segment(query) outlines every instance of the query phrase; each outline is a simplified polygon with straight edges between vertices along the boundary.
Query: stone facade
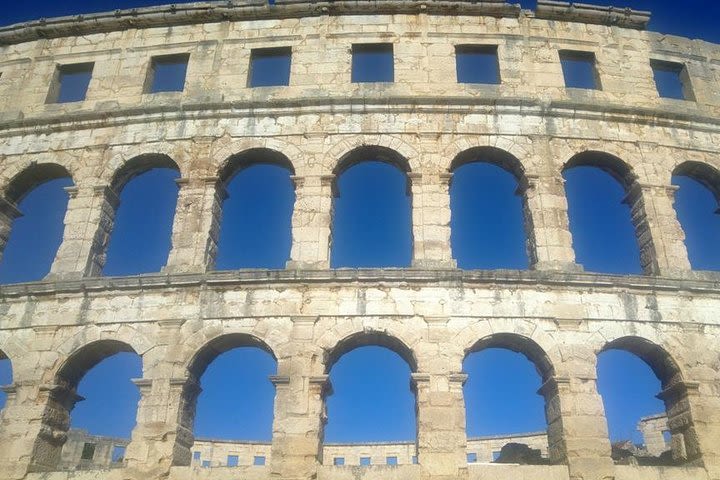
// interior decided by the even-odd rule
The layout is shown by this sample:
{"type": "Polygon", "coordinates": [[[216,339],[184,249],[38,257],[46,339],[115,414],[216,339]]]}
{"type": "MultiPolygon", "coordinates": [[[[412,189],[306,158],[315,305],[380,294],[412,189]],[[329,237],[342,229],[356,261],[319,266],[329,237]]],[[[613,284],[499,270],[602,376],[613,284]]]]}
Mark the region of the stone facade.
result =
{"type": "Polygon", "coordinates": [[[0,477],[4,479],[244,479],[331,480],[353,479],[720,480],[720,282],[714,273],[693,271],[673,205],[672,173],[690,174],[720,193],[720,48],[709,43],[646,32],[646,14],[541,1],[535,13],[495,0],[485,2],[384,0],[369,2],[279,0],[273,5],[234,2],[203,3],[42,21],[0,29],[0,247],[5,245],[21,197],[41,181],[68,175],[73,178],[63,240],[46,280],[0,287],[0,356],[12,360],[13,380],[0,420],[0,477]],[[418,464],[364,467],[323,465],[321,451],[328,372],[341,353],[367,343],[388,346],[410,363],[416,396],[418,464]],[[462,362],[468,353],[494,346],[525,353],[543,377],[551,466],[467,464],[462,362]],[[192,467],[193,419],[200,375],[218,353],[242,345],[262,346],[277,358],[275,413],[268,465],[235,469],[205,469],[192,467]],[[380,157],[407,172],[412,200],[413,268],[390,270],[334,270],[330,268],[334,177],[351,163],[380,157]],[[448,185],[455,167],[479,159],[505,167],[517,177],[525,210],[529,271],[457,271],[450,245],[448,185]],[[279,162],[292,170],[296,191],[288,269],[277,271],[214,271],[224,181],[232,170],[257,161],[279,162]],[[57,472],[80,377],[104,357],[120,351],[134,351],[142,357],[141,400],[124,467],[97,472],[57,472]],[[632,467],[612,464],[604,408],[596,387],[596,354],[609,349],[625,349],[643,358],[661,379],[676,467],[632,467]],[[574,255],[561,172],[572,165],[596,165],[613,173],[627,190],[645,276],[615,276],[583,272],[574,255]],[[120,190],[131,176],[154,166],[176,167],[181,175],[169,258],[162,273],[108,279],[101,274],[120,190]],[[391,43],[394,51],[394,83],[364,84],[350,82],[351,46],[357,43],[391,43]],[[501,79],[497,86],[455,82],[455,45],[496,45],[501,79]],[[291,47],[290,86],[251,88],[246,85],[252,48],[291,47]],[[145,93],[153,56],[190,55],[183,92],[145,93]],[[72,103],[45,103],[56,86],[58,66],[94,63],[86,100],[72,103]],[[565,89],[558,51],[592,52],[601,90],[565,89]],[[653,81],[652,61],[680,64],[687,100],[660,99],[653,81]]]}

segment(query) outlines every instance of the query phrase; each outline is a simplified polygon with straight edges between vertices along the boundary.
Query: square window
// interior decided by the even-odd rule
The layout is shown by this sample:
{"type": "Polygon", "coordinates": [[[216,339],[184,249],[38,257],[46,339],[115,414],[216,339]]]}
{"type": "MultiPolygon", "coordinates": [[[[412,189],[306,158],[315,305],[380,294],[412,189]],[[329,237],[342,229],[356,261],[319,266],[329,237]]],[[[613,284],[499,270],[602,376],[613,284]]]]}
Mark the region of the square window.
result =
{"type": "Polygon", "coordinates": [[[398,460],[397,456],[387,456],[386,459],[386,464],[389,465],[398,465],[398,460]]]}
{"type": "Polygon", "coordinates": [[[201,466],[204,468],[209,468],[210,466],[210,461],[208,460],[203,460],[201,466]]]}
{"type": "Polygon", "coordinates": [[[394,71],[393,44],[382,43],[380,44],[354,44],[352,47],[352,65],[351,82],[356,83],[381,82],[394,82],[394,71]]]}
{"type": "Polygon", "coordinates": [[[265,456],[255,456],[254,458],[253,465],[258,466],[262,466],[266,464],[266,460],[265,456]]]}
{"type": "Polygon", "coordinates": [[[84,443],[81,455],[81,460],[92,460],[94,457],[96,445],[93,443],[84,443]]]}
{"type": "Polygon", "coordinates": [[[596,68],[596,63],[595,54],[591,52],[587,52],[563,50],[559,52],[566,88],[591,89],[600,89],[600,83],[596,68]]]}
{"type": "Polygon", "coordinates": [[[200,451],[196,451],[194,452],[193,453],[193,460],[200,460],[201,458],[201,453],[200,451]]]}
{"type": "Polygon", "coordinates": [[[468,453],[467,456],[467,463],[477,463],[477,453],[468,453]]]}
{"type": "Polygon", "coordinates": [[[492,461],[495,462],[499,459],[501,455],[501,451],[493,451],[492,454],[492,461]]]}
{"type": "Polygon", "coordinates": [[[333,460],[333,465],[337,466],[341,466],[345,464],[345,460],[344,457],[335,457],[333,460]]]}
{"type": "Polygon", "coordinates": [[[125,457],[126,450],[126,446],[121,445],[117,445],[113,447],[113,449],[111,458],[111,462],[115,464],[123,462],[125,457]]]}
{"type": "Polygon", "coordinates": [[[92,77],[92,72],[94,67],[94,63],[81,63],[83,64],[62,65],[58,65],[51,86],[47,99],[47,103],[65,103],[76,102],[85,100],[89,84],[92,77]]]}
{"type": "Polygon", "coordinates": [[[417,455],[413,455],[411,459],[412,464],[418,464],[418,457],[417,455]]]}
{"type": "Polygon", "coordinates": [[[456,48],[456,65],[457,79],[458,83],[487,84],[500,84],[500,78],[497,46],[493,45],[458,45],[456,48]]]}
{"type": "Polygon", "coordinates": [[[291,61],[291,47],[285,47],[283,48],[272,48],[254,49],[251,52],[248,87],[273,86],[285,86],[289,85],[291,61]]]}
{"type": "Polygon", "coordinates": [[[661,98],[667,98],[685,100],[694,100],[694,96],[690,84],[690,79],[686,68],[684,64],[657,60],[651,60],[651,65],[658,94],[661,98]]]}
{"type": "Polygon", "coordinates": [[[227,458],[227,466],[230,467],[234,467],[238,466],[239,460],[239,456],[237,455],[228,455],[227,458]]]}
{"type": "Polygon", "coordinates": [[[371,457],[360,457],[360,465],[363,466],[367,466],[371,465],[371,457]]]}
{"type": "Polygon", "coordinates": [[[157,56],[152,58],[146,82],[145,93],[174,92],[182,92],[184,88],[189,58],[189,54],[178,54],[174,55],[157,56]]]}

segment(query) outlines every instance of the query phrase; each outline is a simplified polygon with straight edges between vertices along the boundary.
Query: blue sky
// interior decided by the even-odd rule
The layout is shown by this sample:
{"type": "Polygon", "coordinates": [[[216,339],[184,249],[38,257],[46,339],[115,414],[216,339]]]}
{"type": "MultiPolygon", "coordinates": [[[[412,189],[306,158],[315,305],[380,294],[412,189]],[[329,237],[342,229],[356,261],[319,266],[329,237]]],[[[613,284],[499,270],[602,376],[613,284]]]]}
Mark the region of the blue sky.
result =
{"type": "MultiPolygon", "coordinates": [[[[410,262],[411,243],[409,209],[405,175],[390,165],[369,161],[347,170],[338,180],[340,195],[335,204],[333,266],[407,266],[410,262]]],[[[415,438],[414,399],[409,388],[409,368],[396,353],[377,347],[367,347],[345,354],[330,372],[335,391],[328,401],[327,441],[411,440],[415,438]]],[[[520,199],[513,194],[517,183],[512,175],[490,164],[474,163],[457,168],[451,190],[453,252],[461,268],[528,268],[520,199]]],[[[228,185],[228,198],[224,205],[217,268],[282,268],[289,255],[290,239],[289,227],[294,195],[287,169],[270,165],[258,165],[239,172],[228,185]]],[[[245,347],[224,353],[210,366],[202,379],[204,391],[198,402],[195,435],[233,439],[270,440],[273,388],[266,376],[275,371],[274,361],[266,353],[245,347]],[[239,416],[244,410],[255,414],[239,416]]],[[[606,174],[591,168],[579,167],[565,172],[570,218],[578,261],[589,271],[640,273],[638,252],[622,188],[606,174]]],[[[463,368],[470,376],[465,389],[469,436],[543,430],[545,426],[542,398],[535,393],[541,382],[532,364],[522,355],[495,349],[469,355],[463,368]]],[[[119,275],[158,271],[166,261],[177,192],[174,170],[158,169],[134,178],[121,193],[121,201],[104,274],[119,275]]],[[[41,278],[47,272],[60,240],[68,179],[50,181],[29,193],[19,205],[25,215],[16,221],[0,268],[0,282],[7,283],[41,278]]],[[[72,425],[99,434],[128,436],[134,423],[137,389],[128,379],[141,376],[141,360],[132,354],[120,354],[101,363],[82,379],[78,392],[87,398],[73,412],[72,425]]],[[[654,396],[661,390],[658,381],[644,362],[621,351],[600,354],[598,373],[612,439],[639,438],[633,429],[639,417],[663,411],[664,406],[654,396]]],[[[697,269],[720,269],[717,247],[720,231],[715,200],[707,190],[690,179],[674,178],[674,183],[680,186],[675,207],[686,230],[692,263],[697,269]]],[[[653,29],[720,42],[719,5],[688,1],[679,9],[676,2],[624,1],[624,5],[654,9],[653,29]]],[[[3,24],[32,18],[147,5],[155,2],[78,1],[70,3],[30,0],[4,8],[3,24]]],[[[0,383],[11,382],[9,362],[0,360],[0,383]]]]}

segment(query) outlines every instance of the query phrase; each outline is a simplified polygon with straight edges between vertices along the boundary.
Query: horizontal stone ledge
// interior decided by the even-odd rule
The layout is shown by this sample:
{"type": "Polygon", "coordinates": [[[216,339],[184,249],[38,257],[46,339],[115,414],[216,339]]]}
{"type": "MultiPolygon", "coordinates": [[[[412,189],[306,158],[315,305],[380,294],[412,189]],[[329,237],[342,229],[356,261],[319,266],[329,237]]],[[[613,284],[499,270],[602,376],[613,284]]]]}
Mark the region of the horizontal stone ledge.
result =
{"type": "Polygon", "coordinates": [[[379,113],[440,115],[461,114],[514,115],[591,120],[688,129],[720,133],[720,117],[692,102],[679,106],[674,102],[654,108],[605,102],[596,100],[568,99],[545,101],[530,97],[466,96],[384,96],[375,94],[371,97],[317,97],[267,100],[260,99],[208,102],[190,98],[183,101],[107,109],[101,108],[36,114],[7,116],[0,112],[0,137],[8,137],[82,130],[138,124],[198,120],[252,118],[332,114],[346,114],[350,115],[379,113]]]}
{"type": "Polygon", "coordinates": [[[239,1],[232,0],[225,2],[210,2],[139,8],[53,18],[46,18],[0,28],[0,45],[7,45],[40,39],[87,35],[129,29],[136,29],[234,21],[245,21],[269,19],[296,18],[330,15],[412,14],[425,13],[440,15],[454,15],[508,17],[517,18],[521,11],[520,5],[507,3],[503,0],[486,0],[482,1],[468,0],[430,0],[426,1],[408,0],[374,0],[370,2],[347,0],[322,1],[292,0],[277,0],[273,6],[262,0],[239,1]]]}
{"type": "Polygon", "coordinates": [[[216,287],[255,285],[266,285],[274,287],[281,285],[307,284],[328,285],[366,283],[370,285],[396,283],[400,288],[405,284],[433,286],[441,286],[446,288],[482,285],[503,286],[531,285],[552,287],[623,288],[630,290],[706,293],[720,294],[720,272],[713,272],[712,278],[707,271],[696,277],[692,271],[683,278],[617,275],[581,272],[540,271],[528,270],[427,270],[407,268],[379,268],[375,269],[286,270],[236,270],[189,274],[148,274],[120,277],[90,277],[82,279],[43,281],[4,285],[0,286],[0,298],[111,291],[191,288],[201,286],[216,287]]]}
{"type": "Polygon", "coordinates": [[[643,30],[647,28],[651,17],[651,12],[635,10],[630,8],[621,8],[610,6],[606,6],[550,0],[537,0],[536,17],[542,19],[593,24],[613,26],[643,30]]]}

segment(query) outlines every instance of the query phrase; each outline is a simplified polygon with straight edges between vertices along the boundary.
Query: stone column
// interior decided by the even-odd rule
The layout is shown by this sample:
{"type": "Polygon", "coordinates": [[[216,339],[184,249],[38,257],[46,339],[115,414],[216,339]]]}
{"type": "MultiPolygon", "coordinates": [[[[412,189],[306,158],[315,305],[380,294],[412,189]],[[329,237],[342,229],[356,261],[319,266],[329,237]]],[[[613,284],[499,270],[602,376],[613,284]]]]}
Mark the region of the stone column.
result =
{"type": "Polygon", "coordinates": [[[564,188],[564,179],[560,176],[532,176],[528,175],[523,183],[519,185],[518,192],[523,197],[523,209],[527,239],[527,249],[530,268],[534,270],[554,270],[579,271],[583,268],[575,263],[576,259],[572,243],[572,236],[569,225],[568,206],[564,188]]]}
{"type": "Polygon", "coordinates": [[[328,269],[330,264],[331,225],[332,221],[333,195],[332,186],[335,175],[324,175],[320,176],[293,176],[296,192],[296,197],[292,220],[292,243],[290,259],[287,263],[287,269],[328,269]]]}
{"type": "Polygon", "coordinates": [[[546,417],[548,425],[549,458],[555,463],[568,465],[570,480],[608,480],[614,478],[614,464],[611,457],[611,448],[602,400],[597,391],[595,378],[572,378],[555,376],[547,380],[538,393],[545,398],[546,417]]]}
{"type": "Polygon", "coordinates": [[[214,268],[220,229],[222,207],[222,203],[226,196],[225,190],[218,177],[199,177],[201,178],[182,179],[176,180],[180,188],[172,231],[172,246],[167,263],[163,271],[171,273],[201,273],[214,268]]]}
{"type": "Polygon", "coordinates": [[[684,243],[685,236],[674,209],[674,198],[677,187],[669,185],[652,185],[635,182],[630,188],[624,202],[630,206],[632,220],[635,227],[637,240],[639,245],[642,268],[646,274],[666,276],[684,276],[691,270],[686,247],[684,243]]]}
{"type": "Polygon", "coordinates": [[[418,460],[423,472],[423,478],[431,478],[435,480],[456,480],[468,477],[466,450],[467,443],[464,402],[462,388],[467,378],[466,374],[438,374],[412,373],[412,383],[417,399],[417,436],[418,460]]]}
{"type": "MultiPolygon", "coordinates": [[[[316,358],[310,347],[305,355],[294,347],[292,351],[278,359],[278,375],[270,378],[276,386],[270,468],[270,477],[285,480],[309,480],[316,477],[321,455],[324,426],[326,422],[325,405],[325,397],[331,390],[328,375],[316,374],[316,358]]],[[[293,334],[295,339],[311,339],[315,320],[301,319],[294,321],[293,334]]]]}
{"type": "Polygon", "coordinates": [[[21,216],[22,214],[18,209],[16,205],[2,197],[0,197],[0,260],[2,259],[2,255],[11,233],[12,225],[15,219],[21,216]]]}
{"type": "Polygon", "coordinates": [[[449,269],[456,268],[456,263],[452,256],[450,237],[450,223],[451,217],[450,204],[449,185],[452,174],[447,173],[431,174],[408,173],[412,195],[413,258],[412,263],[413,268],[434,269],[449,269]]]}
{"type": "Polygon", "coordinates": [[[70,187],[66,188],[70,196],[64,221],[65,225],[63,239],[51,268],[48,278],[76,278],[101,275],[105,262],[107,247],[114,222],[115,213],[119,203],[119,197],[110,187],[101,186],[97,187],[70,187]]]}

